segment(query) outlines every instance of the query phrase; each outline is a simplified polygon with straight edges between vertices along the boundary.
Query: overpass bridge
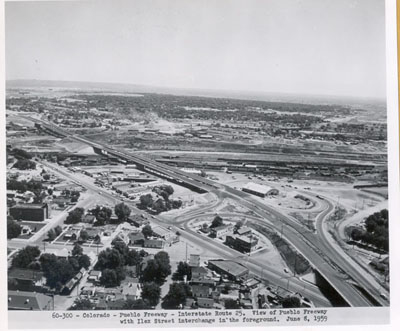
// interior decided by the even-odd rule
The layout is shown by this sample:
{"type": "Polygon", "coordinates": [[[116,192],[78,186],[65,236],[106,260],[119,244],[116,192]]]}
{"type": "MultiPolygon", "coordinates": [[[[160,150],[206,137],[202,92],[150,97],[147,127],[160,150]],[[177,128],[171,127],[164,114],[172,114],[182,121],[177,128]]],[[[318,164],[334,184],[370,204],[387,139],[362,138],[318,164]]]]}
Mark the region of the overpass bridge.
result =
{"type": "MultiPolygon", "coordinates": [[[[310,263],[328,282],[350,306],[360,307],[373,305],[370,299],[368,299],[349,282],[345,280],[344,276],[340,269],[333,267],[331,263],[327,263],[326,259],[330,254],[325,253],[314,236],[312,236],[313,241],[309,242],[301,232],[303,229],[298,229],[289,222],[283,215],[260,203],[248,200],[248,194],[234,189],[230,187],[216,183],[200,176],[193,174],[189,174],[174,168],[144,157],[131,155],[124,152],[120,152],[69,132],[53,124],[29,117],[28,119],[34,122],[36,127],[48,133],[61,137],[68,137],[86,144],[92,146],[96,153],[114,158],[135,164],[140,170],[149,173],[200,193],[204,193],[214,190],[223,190],[230,196],[239,202],[255,211],[259,215],[268,219],[272,217],[276,220],[275,229],[281,225],[277,223],[285,223],[287,226],[286,236],[289,241],[310,263]]],[[[365,290],[369,286],[364,286],[364,292],[365,290]]]]}

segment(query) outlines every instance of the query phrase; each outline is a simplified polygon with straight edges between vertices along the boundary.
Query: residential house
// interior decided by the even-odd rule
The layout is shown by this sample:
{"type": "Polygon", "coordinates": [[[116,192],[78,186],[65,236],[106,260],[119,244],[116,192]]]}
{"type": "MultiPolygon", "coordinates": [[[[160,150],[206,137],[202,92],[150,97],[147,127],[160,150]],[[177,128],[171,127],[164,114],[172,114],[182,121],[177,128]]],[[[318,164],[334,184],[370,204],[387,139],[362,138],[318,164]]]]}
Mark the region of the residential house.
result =
{"type": "Polygon", "coordinates": [[[97,221],[96,217],[94,215],[90,214],[87,214],[83,216],[81,220],[82,223],[93,224],[97,221]]]}
{"type": "Polygon", "coordinates": [[[205,278],[207,276],[208,272],[206,268],[202,267],[193,267],[192,269],[191,267],[192,277],[193,278],[205,278]]]}
{"type": "Polygon", "coordinates": [[[98,270],[91,270],[89,273],[89,275],[87,279],[88,281],[95,282],[99,282],[100,280],[100,279],[102,272],[98,270]]]}
{"type": "Polygon", "coordinates": [[[45,278],[44,277],[43,272],[35,270],[29,269],[16,268],[8,269],[8,288],[11,290],[30,291],[34,292],[35,291],[40,291],[45,282],[45,278]]]}
{"type": "Polygon", "coordinates": [[[155,239],[145,239],[143,245],[143,247],[148,248],[153,248],[162,249],[164,246],[164,242],[163,240],[155,239]]]}
{"type": "Polygon", "coordinates": [[[129,245],[142,246],[143,246],[145,238],[142,232],[132,232],[128,234],[129,241],[129,245]]]}
{"type": "Polygon", "coordinates": [[[211,293],[211,289],[209,286],[201,285],[191,285],[191,288],[193,297],[198,298],[202,298],[209,297],[211,293]]]}
{"type": "Polygon", "coordinates": [[[197,303],[199,308],[213,308],[214,306],[214,300],[210,298],[202,298],[202,297],[197,299],[197,303]]]}

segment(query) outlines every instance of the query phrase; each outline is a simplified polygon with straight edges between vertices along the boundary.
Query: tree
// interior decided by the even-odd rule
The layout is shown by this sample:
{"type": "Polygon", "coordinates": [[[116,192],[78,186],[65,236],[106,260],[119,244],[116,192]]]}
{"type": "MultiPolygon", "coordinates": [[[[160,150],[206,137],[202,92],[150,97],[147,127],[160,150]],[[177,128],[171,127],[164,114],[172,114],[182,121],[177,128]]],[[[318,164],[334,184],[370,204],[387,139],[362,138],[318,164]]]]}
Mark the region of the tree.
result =
{"type": "Polygon", "coordinates": [[[168,294],[163,298],[162,307],[162,308],[167,309],[176,309],[185,304],[186,298],[191,295],[190,294],[190,290],[187,284],[181,283],[172,283],[169,290],[168,294]]]}
{"type": "Polygon", "coordinates": [[[88,299],[85,299],[77,298],[74,302],[71,307],[68,308],[68,310],[90,310],[95,309],[95,305],[91,303],[92,302],[88,299]]]}
{"type": "Polygon", "coordinates": [[[28,268],[28,266],[41,254],[40,249],[36,246],[26,246],[26,247],[20,250],[13,259],[12,261],[12,265],[13,267],[22,268],[28,268]]]}
{"type": "Polygon", "coordinates": [[[151,207],[157,212],[158,215],[160,213],[167,210],[166,201],[160,198],[153,203],[151,207]]]}
{"type": "Polygon", "coordinates": [[[112,249],[108,248],[105,250],[101,251],[98,257],[98,260],[96,264],[96,270],[113,269],[111,270],[124,266],[125,263],[124,258],[117,249],[113,248],[112,249]]]}
{"type": "Polygon", "coordinates": [[[153,199],[151,194],[148,194],[140,196],[140,206],[142,209],[146,209],[147,208],[153,204],[153,199]]]}
{"type": "Polygon", "coordinates": [[[80,240],[84,242],[88,239],[89,235],[88,235],[87,231],[83,230],[80,232],[80,240]]]}
{"type": "Polygon", "coordinates": [[[135,300],[131,299],[129,299],[125,301],[125,302],[122,309],[127,310],[144,310],[149,309],[149,307],[144,300],[140,299],[135,300]]]}
{"type": "Polygon", "coordinates": [[[46,173],[44,174],[42,175],[44,176],[42,176],[44,180],[49,180],[50,179],[50,175],[46,173]]]}
{"type": "Polygon", "coordinates": [[[112,216],[112,211],[110,208],[106,207],[104,207],[96,206],[96,207],[92,212],[96,219],[97,220],[95,224],[97,226],[101,226],[106,224],[110,222],[111,214],[112,216]]]}
{"type": "Polygon", "coordinates": [[[71,211],[70,211],[64,223],[67,224],[75,224],[81,222],[82,218],[82,217],[84,214],[84,209],[79,207],[78,207],[71,211]]]}
{"type": "Polygon", "coordinates": [[[144,301],[149,303],[150,306],[154,307],[158,304],[160,300],[161,290],[160,286],[154,282],[149,282],[151,283],[144,283],[142,290],[141,296],[144,301]]]}
{"type": "Polygon", "coordinates": [[[139,265],[143,259],[139,252],[137,250],[131,249],[133,250],[128,250],[127,254],[125,256],[126,264],[130,266],[139,265]]]}
{"type": "Polygon", "coordinates": [[[56,259],[55,263],[48,264],[46,269],[44,272],[46,279],[46,283],[50,288],[54,288],[58,290],[72,278],[76,273],[76,272],[72,264],[68,260],[60,259],[56,259]]]}
{"type": "Polygon", "coordinates": [[[282,301],[282,307],[285,308],[297,308],[301,306],[301,302],[299,298],[294,296],[287,296],[289,297],[285,297],[282,301]]]}
{"type": "Polygon", "coordinates": [[[231,288],[230,284],[225,284],[221,292],[221,293],[226,294],[228,294],[231,289],[231,288]]]}
{"type": "Polygon", "coordinates": [[[79,256],[83,254],[83,248],[77,243],[75,243],[71,253],[73,257],[74,256],[79,256]]]}
{"type": "Polygon", "coordinates": [[[167,276],[171,274],[171,269],[169,257],[168,253],[164,252],[160,252],[155,255],[153,260],[148,261],[147,265],[142,274],[142,280],[145,282],[155,282],[159,284],[163,284],[167,276]]]}
{"type": "Polygon", "coordinates": [[[59,225],[55,227],[54,230],[56,235],[59,236],[62,232],[63,231],[61,225],[60,227],[59,225]]]}
{"type": "Polygon", "coordinates": [[[171,274],[171,270],[170,259],[168,253],[163,251],[161,251],[154,255],[154,260],[158,262],[159,264],[161,276],[165,278],[169,275],[171,274]]]}
{"type": "Polygon", "coordinates": [[[239,221],[235,224],[234,229],[236,231],[237,231],[243,226],[243,222],[241,221],[239,221]]]}
{"type": "Polygon", "coordinates": [[[172,275],[172,279],[175,281],[183,281],[185,276],[187,277],[187,281],[191,279],[191,268],[188,263],[184,262],[179,262],[176,272],[172,275]]]}
{"type": "Polygon", "coordinates": [[[116,271],[111,269],[104,269],[100,278],[100,284],[106,287],[115,287],[120,285],[120,281],[118,281],[118,277],[116,271]]]}
{"type": "Polygon", "coordinates": [[[142,233],[145,237],[146,238],[147,238],[153,235],[153,231],[150,225],[148,224],[146,225],[142,228],[142,233]]]}
{"type": "Polygon", "coordinates": [[[88,256],[84,254],[82,256],[81,254],[78,258],[79,267],[81,268],[85,268],[87,270],[90,266],[91,262],[89,256],[88,256]]]}
{"type": "Polygon", "coordinates": [[[118,204],[115,207],[115,214],[117,215],[119,222],[125,222],[128,218],[131,212],[130,208],[125,204],[123,202],[118,204]]]}
{"type": "Polygon", "coordinates": [[[33,161],[25,159],[19,159],[13,166],[13,168],[20,169],[18,170],[23,170],[36,169],[36,163],[33,161]]]}
{"type": "Polygon", "coordinates": [[[237,300],[232,299],[228,299],[226,300],[225,301],[225,309],[240,309],[240,306],[238,302],[237,301],[237,300]]]}
{"type": "Polygon", "coordinates": [[[17,237],[21,234],[22,228],[18,223],[11,219],[8,219],[7,222],[7,239],[12,239],[17,237]]]}
{"type": "Polygon", "coordinates": [[[57,236],[54,229],[50,229],[47,233],[47,237],[49,241],[51,241],[55,240],[57,236]]]}
{"type": "Polygon", "coordinates": [[[223,219],[221,217],[217,215],[213,220],[211,224],[210,228],[215,228],[223,225],[223,219]]]}
{"type": "Polygon", "coordinates": [[[15,149],[12,150],[12,152],[15,158],[20,159],[31,159],[32,157],[32,155],[28,152],[24,150],[15,148],[15,149]]]}

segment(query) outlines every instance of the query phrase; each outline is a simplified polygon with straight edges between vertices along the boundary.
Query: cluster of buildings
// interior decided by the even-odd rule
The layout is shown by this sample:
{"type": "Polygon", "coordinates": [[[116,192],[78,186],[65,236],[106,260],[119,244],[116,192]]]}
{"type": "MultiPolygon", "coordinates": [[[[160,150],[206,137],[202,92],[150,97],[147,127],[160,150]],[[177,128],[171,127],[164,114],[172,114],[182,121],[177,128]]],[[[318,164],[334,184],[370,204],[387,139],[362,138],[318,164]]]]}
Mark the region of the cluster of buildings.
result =
{"type": "Polygon", "coordinates": [[[255,250],[258,246],[259,241],[258,237],[250,228],[246,226],[242,226],[239,228],[235,228],[233,224],[228,223],[214,228],[202,229],[199,231],[207,231],[210,237],[215,238],[219,238],[223,240],[225,244],[243,253],[249,253],[255,250]]]}

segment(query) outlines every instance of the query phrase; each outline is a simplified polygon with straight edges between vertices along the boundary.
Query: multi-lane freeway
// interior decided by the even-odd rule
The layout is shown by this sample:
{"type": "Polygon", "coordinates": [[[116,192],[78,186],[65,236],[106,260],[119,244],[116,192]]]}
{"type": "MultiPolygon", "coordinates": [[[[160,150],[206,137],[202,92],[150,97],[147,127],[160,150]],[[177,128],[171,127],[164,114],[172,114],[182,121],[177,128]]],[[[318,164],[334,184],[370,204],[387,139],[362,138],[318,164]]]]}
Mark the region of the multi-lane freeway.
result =
{"type": "MultiPolygon", "coordinates": [[[[50,133],[64,137],[68,137],[91,146],[99,153],[120,159],[126,162],[131,162],[137,165],[139,169],[189,188],[199,192],[213,191],[218,192],[223,192],[264,219],[268,219],[278,232],[284,224],[285,226],[284,236],[336,290],[349,305],[359,307],[377,304],[385,306],[389,303],[381,297],[379,292],[359,271],[354,268],[345,260],[334,254],[331,245],[327,245],[320,233],[323,229],[319,229],[317,233],[313,233],[295,222],[287,216],[253,198],[248,194],[193,174],[189,174],[172,167],[158,163],[153,160],[124,152],[117,151],[109,147],[104,146],[85,138],[70,133],[50,123],[34,118],[28,117],[26,118],[34,122],[36,126],[50,133]],[[375,302],[370,300],[349,281],[350,278],[374,298],[375,302]]],[[[330,213],[329,207],[322,219],[330,213]]]]}

